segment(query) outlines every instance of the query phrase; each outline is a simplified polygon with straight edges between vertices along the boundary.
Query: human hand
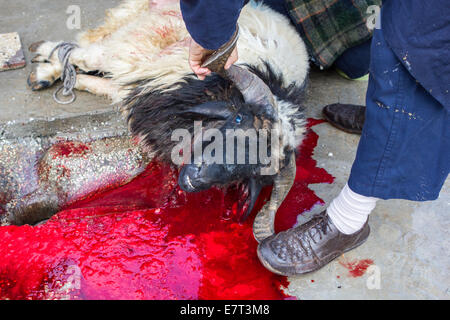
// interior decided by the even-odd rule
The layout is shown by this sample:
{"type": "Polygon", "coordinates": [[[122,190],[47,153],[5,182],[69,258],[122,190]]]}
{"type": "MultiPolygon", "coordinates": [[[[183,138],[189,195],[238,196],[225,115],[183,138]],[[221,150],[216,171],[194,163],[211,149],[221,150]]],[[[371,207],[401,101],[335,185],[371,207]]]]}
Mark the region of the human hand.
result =
{"type": "MultiPolygon", "coordinates": [[[[207,68],[202,68],[201,66],[207,57],[215,51],[203,48],[202,46],[195,42],[195,40],[191,39],[189,59],[189,63],[191,68],[200,80],[204,80],[206,76],[212,72],[207,68]]],[[[227,61],[224,68],[227,69],[231,67],[238,59],[238,53],[237,48],[235,48],[227,61]]]]}

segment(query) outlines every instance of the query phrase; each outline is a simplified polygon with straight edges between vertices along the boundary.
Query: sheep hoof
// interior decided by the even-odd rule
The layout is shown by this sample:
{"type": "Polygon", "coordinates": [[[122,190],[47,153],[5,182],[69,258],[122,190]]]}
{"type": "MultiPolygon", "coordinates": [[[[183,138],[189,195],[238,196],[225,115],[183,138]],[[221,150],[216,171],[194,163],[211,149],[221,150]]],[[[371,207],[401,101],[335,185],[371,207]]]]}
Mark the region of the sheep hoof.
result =
{"type": "Polygon", "coordinates": [[[39,54],[38,54],[32,58],[31,61],[33,63],[52,63],[46,58],[39,54]]]}
{"type": "Polygon", "coordinates": [[[29,47],[29,51],[33,53],[37,52],[39,48],[45,41],[43,40],[41,41],[35,42],[30,45],[29,47]]]}
{"type": "Polygon", "coordinates": [[[45,89],[50,87],[52,84],[51,82],[46,80],[42,80],[38,81],[35,73],[33,72],[31,72],[29,76],[27,81],[29,86],[33,91],[37,91],[45,89]]]}

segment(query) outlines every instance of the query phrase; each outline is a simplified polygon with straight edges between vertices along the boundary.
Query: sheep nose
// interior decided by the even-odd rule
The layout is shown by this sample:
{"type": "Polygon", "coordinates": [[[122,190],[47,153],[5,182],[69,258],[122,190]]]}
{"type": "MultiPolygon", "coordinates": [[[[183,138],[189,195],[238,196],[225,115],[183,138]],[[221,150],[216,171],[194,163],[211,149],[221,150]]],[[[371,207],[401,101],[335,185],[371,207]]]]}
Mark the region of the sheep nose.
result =
{"type": "Polygon", "coordinates": [[[200,169],[198,166],[192,165],[187,165],[182,167],[178,180],[178,183],[180,187],[183,191],[189,192],[193,192],[200,191],[195,185],[194,180],[194,178],[198,176],[200,169]]]}

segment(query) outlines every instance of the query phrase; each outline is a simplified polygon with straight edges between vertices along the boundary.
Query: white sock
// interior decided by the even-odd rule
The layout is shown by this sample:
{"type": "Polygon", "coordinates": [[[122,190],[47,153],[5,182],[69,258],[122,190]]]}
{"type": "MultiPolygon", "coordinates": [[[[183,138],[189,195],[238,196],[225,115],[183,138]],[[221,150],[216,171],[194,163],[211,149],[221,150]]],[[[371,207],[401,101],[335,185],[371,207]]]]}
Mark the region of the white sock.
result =
{"type": "Polygon", "coordinates": [[[327,213],[330,218],[338,230],[343,233],[349,235],[361,230],[367,220],[369,215],[375,207],[378,200],[378,198],[368,197],[360,195],[352,191],[347,184],[336,199],[335,198],[327,209],[327,213]]]}

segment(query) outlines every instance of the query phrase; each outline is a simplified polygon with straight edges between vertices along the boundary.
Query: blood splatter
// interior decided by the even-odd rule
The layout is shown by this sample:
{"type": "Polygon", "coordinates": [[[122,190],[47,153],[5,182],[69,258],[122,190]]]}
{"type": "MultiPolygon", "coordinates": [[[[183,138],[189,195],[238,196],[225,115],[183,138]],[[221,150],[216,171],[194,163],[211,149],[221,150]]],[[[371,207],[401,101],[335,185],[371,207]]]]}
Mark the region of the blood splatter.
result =
{"type": "Polygon", "coordinates": [[[345,267],[349,271],[349,275],[352,277],[359,277],[363,276],[369,267],[374,264],[374,261],[370,259],[363,259],[365,260],[347,261],[339,261],[340,264],[345,267]]]}
{"type": "MultiPolygon", "coordinates": [[[[291,299],[281,290],[288,285],[287,278],[275,275],[265,269],[258,260],[256,253],[257,243],[252,236],[252,223],[255,213],[269,197],[270,188],[266,188],[260,198],[253,214],[245,223],[240,223],[235,211],[238,194],[237,188],[231,188],[226,191],[215,189],[193,194],[182,192],[177,186],[177,172],[171,167],[154,162],[147,167],[145,172],[128,184],[81,201],[72,205],[41,226],[7,226],[0,229],[0,299],[228,299],[291,299]]],[[[294,185],[277,216],[276,231],[292,228],[299,214],[309,210],[317,203],[324,203],[307,186],[312,183],[331,183],[334,178],[323,169],[317,168],[312,156],[319,137],[310,129],[300,149],[297,163],[298,171],[294,185]]],[[[62,150],[62,155],[67,155],[71,152],[62,150]]],[[[318,123],[311,121],[310,126],[318,123]]]]}
{"type": "Polygon", "coordinates": [[[85,155],[91,150],[89,146],[83,143],[67,141],[63,141],[65,142],[61,142],[54,144],[50,150],[50,151],[53,156],[53,158],[62,157],[67,157],[75,155],[85,155]]]}

